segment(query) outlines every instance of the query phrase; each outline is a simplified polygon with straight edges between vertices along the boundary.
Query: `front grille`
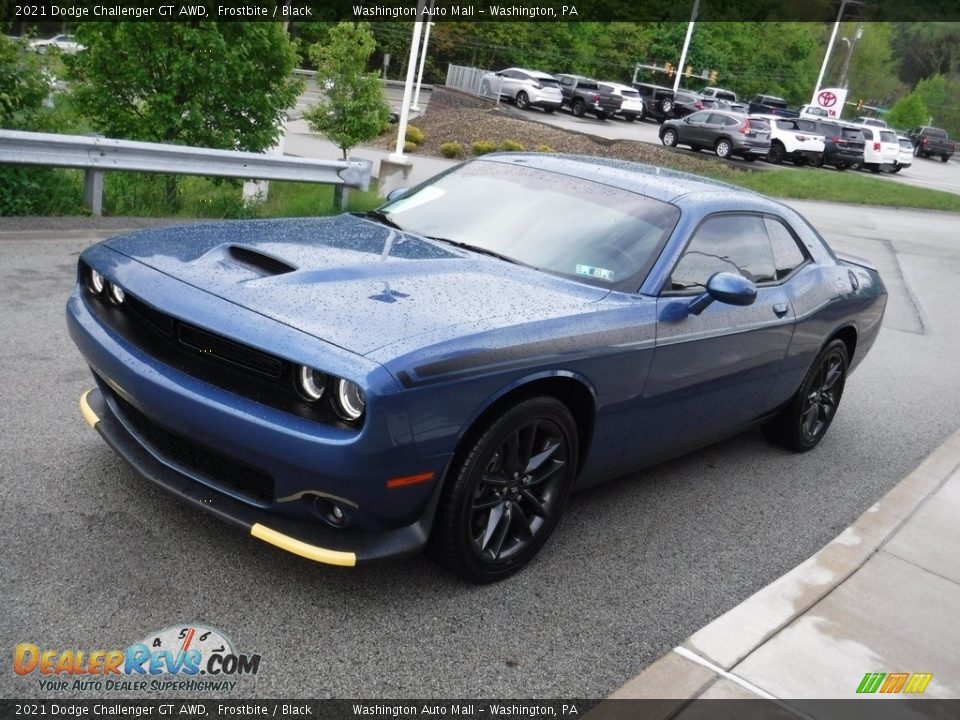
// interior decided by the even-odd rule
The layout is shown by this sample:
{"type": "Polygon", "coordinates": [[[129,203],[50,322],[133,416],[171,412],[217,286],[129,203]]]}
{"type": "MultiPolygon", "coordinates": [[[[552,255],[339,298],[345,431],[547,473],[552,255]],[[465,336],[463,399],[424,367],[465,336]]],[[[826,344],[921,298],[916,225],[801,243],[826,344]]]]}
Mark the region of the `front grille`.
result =
{"type": "Polygon", "coordinates": [[[163,427],[151,420],[112,390],[107,388],[109,395],[119,408],[123,417],[146,444],[162,458],[226,490],[246,498],[258,504],[265,505],[272,503],[274,496],[274,480],[266,471],[235,459],[223,453],[163,427]]]}

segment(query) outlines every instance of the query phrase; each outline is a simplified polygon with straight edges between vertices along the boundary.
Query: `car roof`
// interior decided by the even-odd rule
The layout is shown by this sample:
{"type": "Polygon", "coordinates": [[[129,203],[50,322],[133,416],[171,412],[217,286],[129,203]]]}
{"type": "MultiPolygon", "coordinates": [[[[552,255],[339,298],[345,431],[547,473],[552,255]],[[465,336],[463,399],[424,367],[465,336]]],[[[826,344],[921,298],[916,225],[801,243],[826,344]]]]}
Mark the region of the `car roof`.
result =
{"type": "Polygon", "coordinates": [[[622,160],[579,155],[547,154],[536,154],[512,152],[485,155],[474,162],[495,162],[507,164],[518,164],[550,172],[578,177],[595,182],[681,206],[686,206],[700,197],[721,195],[736,198],[743,203],[774,210],[780,207],[778,203],[752,191],[719,181],[665,168],[622,160]]]}
{"type": "Polygon", "coordinates": [[[549,74],[542,71],[535,70],[519,67],[510,67],[500,71],[502,72],[508,70],[519,71],[535,77],[547,79],[554,79],[554,76],[549,74]]]}
{"type": "Polygon", "coordinates": [[[597,81],[603,84],[607,85],[619,90],[636,90],[636,88],[625,84],[616,82],[608,81],[597,81]]]}

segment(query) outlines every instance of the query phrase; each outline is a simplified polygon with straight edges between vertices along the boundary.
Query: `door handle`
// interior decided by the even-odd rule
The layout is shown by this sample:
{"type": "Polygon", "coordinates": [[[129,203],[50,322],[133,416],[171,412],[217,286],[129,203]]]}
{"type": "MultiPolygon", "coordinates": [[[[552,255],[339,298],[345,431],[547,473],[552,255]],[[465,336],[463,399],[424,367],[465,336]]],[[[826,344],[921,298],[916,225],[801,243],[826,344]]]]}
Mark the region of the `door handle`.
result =
{"type": "Polygon", "coordinates": [[[777,317],[784,317],[787,313],[789,309],[787,303],[778,303],[773,305],[773,310],[777,317]]]}

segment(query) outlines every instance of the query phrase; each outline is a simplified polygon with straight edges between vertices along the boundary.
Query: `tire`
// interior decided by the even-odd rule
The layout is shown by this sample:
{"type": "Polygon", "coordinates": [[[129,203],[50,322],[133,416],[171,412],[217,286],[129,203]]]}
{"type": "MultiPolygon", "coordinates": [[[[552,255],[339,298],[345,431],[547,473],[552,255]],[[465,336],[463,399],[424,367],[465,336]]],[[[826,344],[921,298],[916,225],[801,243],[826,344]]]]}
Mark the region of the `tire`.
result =
{"type": "Polygon", "coordinates": [[[721,138],[717,141],[714,149],[718,157],[722,159],[729,159],[732,154],[732,145],[729,139],[725,138],[721,138]]]}
{"type": "Polygon", "coordinates": [[[755,155],[749,154],[745,154],[742,159],[746,162],[751,163],[756,161],[757,157],[755,155]]]}
{"type": "Polygon", "coordinates": [[[670,147],[676,147],[678,140],[677,132],[671,128],[667,128],[662,131],[661,136],[661,140],[664,145],[670,147]]]}
{"type": "Polygon", "coordinates": [[[701,146],[697,145],[691,145],[689,149],[693,152],[701,152],[703,148],[701,146]]]}
{"type": "Polygon", "coordinates": [[[847,170],[848,169],[848,165],[844,163],[836,163],[838,164],[834,165],[835,169],[842,172],[847,170]]]}
{"type": "Polygon", "coordinates": [[[949,161],[950,157],[948,154],[944,154],[940,156],[941,162],[945,163],[949,161]]]}
{"type": "Polygon", "coordinates": [[[488,583],[503,579],[520,570],[535,556],[555,528],[573,484],[578,460],[577,429],[571,413],[564,404],[552,397],[537,397],[521,402],[468,436],[464,449],[453,462],[442,494],[428,548],[431,557],[449,570],[475,583],[488,583]]]}
{"type": "Polygon", "coordinates": [[[849,358],[846,346],[841,340],[835,339],[826,345],[817,356],[795,396],[781,414],[762,428],[768,439],[777,444],[797,452],[806,452],[813,448],[822,440],[834,418],[842,396],[849,363],[849,358]]]}
{"type": "Polygon", "coordinates": [[[797,156],[792,159],[793,164],[798,167],[802,167],[806,165],[806,159],[800,156],[797,156]]]}
{"type": "Polygon", "coordinates": [[[779,141],[771,144],[770,150],[768,151],[767,158],[770,163],[774,164],[778,164],[782,163],[785,156],[785,148],[779,141]]]}
{"type": "Polygon", "coordinates": [[[643,121],[646,117],[646,109],[645,104],[642,104],[642,106],[640,112],[635,116],[637,120],[643,121]]]}
{"type": "Polygon", "coordinates": [[[878,174],[881,172],[881,168],[879,164],[878,164],[870,163],[872,164],[866,165],[873,174],[878,174]]]}
{"type": "Polygon", "coordinates": [[[630,115],[625,115],[624,117],[627,122],[634,122],[637,118],[637,116],[632,114],[628,114],[630,115]]]}
{"type": "Polygon", "coordinates": [[[664,98],[660,103],[660,108],[662,113],[665,118],[669,117],[674,108],[674,103],[672,99],[668,98],[664,98]]]}
{"type": "Polygon", "coordinates": [[[584,116],[586,110],[585,105],[583,101],[578,99],[573,104],[571,109],[574,116],[579,118],[584,116]]]}
{"type": "Polygon", "coordinates": [[[520,91],[516,96],[515,101],[517,108],[521,110],[525,110],[529,109],[529,99],[527,95],[524,91],[520,91]]]}
{"type": "Polygon", "coordinates": [[[891,172],[895,174],[895,173],[899,173],[902,169],[902,166],[897,165],[899,166],[894,167],[891,172]]]}

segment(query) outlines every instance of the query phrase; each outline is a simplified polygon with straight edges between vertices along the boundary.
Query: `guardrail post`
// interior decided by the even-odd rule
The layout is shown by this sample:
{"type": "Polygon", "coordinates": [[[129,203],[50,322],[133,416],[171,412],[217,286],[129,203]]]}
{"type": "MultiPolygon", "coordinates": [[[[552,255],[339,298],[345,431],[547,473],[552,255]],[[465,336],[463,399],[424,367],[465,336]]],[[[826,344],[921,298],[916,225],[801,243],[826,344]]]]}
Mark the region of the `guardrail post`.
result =
{"type": "Polygon", "coordinates": [[[88,168],[85,170],[84,191],[84,206],[91,211],[94,216],[102,216],[103,181],[104,171],[93,168],[88,168]]]}

